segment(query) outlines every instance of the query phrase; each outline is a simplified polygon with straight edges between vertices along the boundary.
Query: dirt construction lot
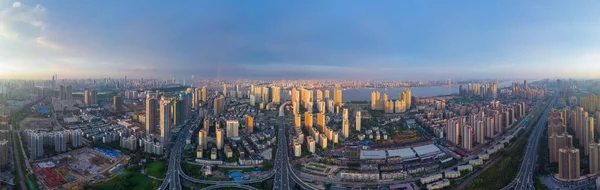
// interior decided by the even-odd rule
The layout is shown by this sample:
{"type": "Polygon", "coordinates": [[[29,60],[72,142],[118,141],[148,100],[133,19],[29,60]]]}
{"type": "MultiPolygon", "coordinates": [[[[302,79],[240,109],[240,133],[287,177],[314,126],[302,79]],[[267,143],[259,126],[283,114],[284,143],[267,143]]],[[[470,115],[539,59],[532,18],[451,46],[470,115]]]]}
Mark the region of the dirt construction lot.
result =
{"type": "Polygon", "coordinates": [[[26,129],[37,130],[51,129],[52,125],[52,122],[47,118],[37,118],[27,117],[20,122],[20,125],[21,129],[28,130],[26,129]]]}

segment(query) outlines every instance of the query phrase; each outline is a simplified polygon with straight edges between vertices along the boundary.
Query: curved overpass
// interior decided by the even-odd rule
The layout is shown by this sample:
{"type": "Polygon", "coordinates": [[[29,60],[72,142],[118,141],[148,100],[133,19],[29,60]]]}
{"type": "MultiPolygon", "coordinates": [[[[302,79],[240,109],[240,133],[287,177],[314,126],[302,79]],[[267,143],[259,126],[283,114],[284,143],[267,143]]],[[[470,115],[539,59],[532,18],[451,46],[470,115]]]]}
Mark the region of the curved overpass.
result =
{"type": "MultiPolygon", "coordinates": [[[[211,184],[213,185],[226,183],[235,184],[248,184],[261,182],[270,178],[273,177],[274,173],[274,172],[272,169],[270,173],[260,178],[250,180],[246,180],[237,182],[229,181],[222,181],[204,180],[198,179],[191,177],[187,175],[182,171],[179,173],[182,178],[188,181],[196,183],[207,184],[211,184]]],[[[181,169],[180,166],[179,169],[181,169]]]]}
{"type": "Polygon", "coordinates": [[[251,186],[235,183],[227,183],[225,184],[220,184],[207,187],[202,189],[203,190],[211,190],[223,188],[233,188],[231,187],[237,188],[251,190],[258,190],[258,189],[251,186]]]}
{"type": "Polygon", "coordinates": [[[285,111],[284,109],[286,105],[290,103],[290,101],[287,101],[285,102],[280,106],[279,111],[279,117],[284,117],[285,115],[285,111]]]}
{"type": "MultiPolygon", "coordinates": [[[[296,172],[290,164],[289,160],[293,157],[288,154],[288,146],[283,146],[283,151],[285,158],[285,163],[287,171],[292,174],[287,174],[287,175],[294,183],[298,185],[303,189],[316,189],[303,181],[297,176],[296,172]]],[[[285,126],[284,122],[285,116],[285,111],[284,109],[286,105],[290,103],[290,101],[286,101],[280,106],[279,113],[280,124],[279,128],[284,130],[283,130],[279,132],[283,133],[281,140],[285,143],[287,143],[286,138],[285,132],[285,126]]],[[[293,187],[288,187],[291,188],[293,187]]]]}
{"type": "MultiPolygon", "coordinates": [[[[258,183],[276,176],[275,177],[279,179],[283,179],[281,185],[286,184],[282,187],[275,183],[275,189],[283,188],[282,189],[292,188],[289,185],[290,180],[302,187],[304,189],[315,189],[301,180],[289,163],[290,158],[287,150],[286,141],[284,120],[285,116],[285,106],[291,102],[286,100],[279,108],[280,129],[277,140],[283,143],[277,149],[278,154],[275,159],[275,161],[280,163],[266,175],[255,179],[237,182],[227,181],[219,181],[196,179],[184,173],[181,168],[181,157],[184,141],[192,134],[188,132],[192,126],[190,125],[186,125],[183,130],[183,134],[177,137],[170,156],[169,167],[166,178],[158,189],[165,190],[168,186],[171,189],[177,190],[181,189],[181,184],[180,177],[189,182],[204,184],[211,184],[212,186],[204,189],[213,189],[229,187],[235,187],[245,189],[257,189],[244,184],[258,183]]],[[[199,118],[201,122],[203,118],[199,118]]]]}
{"type": "MultiPolygon", "coordinates": [[[[184,179],[191,182],[205,184],[210,184],[214,185],[226,183],[229,184],[248,184],[261,182],[268,179],[272,178],[275,174],[276,173],[276,169],[272,169],[268,174],[262,177],[256,179],[240,181],[239,182],[227,181],[219,181],[207,180],[197,179],[190,176],[189,176],[182,171],[181,166],[181,162],[180,164],[181,159],[177,159],[175,164],[174,162],[174,167],[176,167],[177,173],[184,179]]],[[[279,114],[279,115],[282,119],[284,115],[284,106],[291,102],[288,101],[283,103],[280,107],[279,114]]],[[[183,139],[187,138],[188,133],[183,139]]],[[[177,148],[181,150],[181,147],[177,148]]]]}

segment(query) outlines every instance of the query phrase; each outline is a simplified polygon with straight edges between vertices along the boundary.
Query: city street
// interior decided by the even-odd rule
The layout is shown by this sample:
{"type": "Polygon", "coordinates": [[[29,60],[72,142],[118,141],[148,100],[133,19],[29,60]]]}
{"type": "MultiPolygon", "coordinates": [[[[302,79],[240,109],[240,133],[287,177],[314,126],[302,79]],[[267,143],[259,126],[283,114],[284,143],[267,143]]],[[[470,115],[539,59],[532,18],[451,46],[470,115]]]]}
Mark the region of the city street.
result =
{"type": "Polygon", "coordinates": [[[525,153],[523,157],[523,161],[520,166],[519,171],[516,178],[507,186],[502,189],[533,189],[533,173],[536,168],[536,164],[538,159],[538,150],[539,146],[538,144],[547,120],[549,116],[549,112],[553,107],[555,100],[554,98],[544,111],[530,135],[528,139],[526,148],[525,153]]]}

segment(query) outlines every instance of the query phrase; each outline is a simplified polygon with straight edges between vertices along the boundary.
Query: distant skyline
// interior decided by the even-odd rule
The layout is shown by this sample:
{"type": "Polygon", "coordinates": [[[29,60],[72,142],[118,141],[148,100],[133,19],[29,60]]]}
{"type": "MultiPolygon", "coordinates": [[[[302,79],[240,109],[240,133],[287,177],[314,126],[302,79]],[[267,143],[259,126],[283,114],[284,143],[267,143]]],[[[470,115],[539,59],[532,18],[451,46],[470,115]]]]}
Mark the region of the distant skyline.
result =
{"type": "Polygon", "coordinates": [[[30,0],[24,1],[0,0],[0,79],[50,79],[55,72],[62,78],[121,78],[125,76],[132,78],[189,78],[194,74],[196,78],[301,79],[441,80],[450,78],[458,80],[480,78],[600,78],[600,5],[600,1],[504,1],[378,1],[366,3],[362,1],[204,1],[169,2],[165,1],[50,1],[30,0]]]}

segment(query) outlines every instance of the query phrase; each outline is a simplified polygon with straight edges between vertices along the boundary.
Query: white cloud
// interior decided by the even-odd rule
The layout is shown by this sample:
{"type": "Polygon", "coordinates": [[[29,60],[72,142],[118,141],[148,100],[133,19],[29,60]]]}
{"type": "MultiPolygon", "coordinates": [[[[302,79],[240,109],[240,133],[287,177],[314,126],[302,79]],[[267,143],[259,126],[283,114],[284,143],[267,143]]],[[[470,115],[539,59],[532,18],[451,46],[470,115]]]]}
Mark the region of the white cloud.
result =
{"type": "Polygon", "coordinates": [[[17,39],[19,37],[18,33],[16,33],[12,31],[6,26],[4,25],[0,22],[0,39],[2,38],[13,39],[17,39]]]}
{"type": "Polygon", "coordinates": [[[46,37],[42,36],[35,38],[34,42],[39,46],[49,48],[53,50],[62,50],[63,48],[58,44],[54,42],[47,40],[46,37]]]}
{"type": "MultiPolygon", "coordinates": [[[[49,52],[55,52],[58,50],[63,50],[61,45],[47,38],[45,32],[46,23],[44,21],[44,16],[46,12],[46,8],[41,5],[29,6],[20,2],[14,2],[12,7],[0,7],[0,47],[6,46],[19,47],[22,49],[28,49],[33,52],[35,48],[42,51],[53,50],[49,52]]],[[[0,57],[1,58],[7,58],[5,57],[0,57]]]]}
{"type": "Polygon", "coordinates": [[[44,30],[46,25],[43,20],[46,10],[43,6],[39,5],[32,7],[22,4],[19,2],[14,2],[12,7],[0,8],[0,40],[2,40],[1,36],[2,37],[10,39],[25,38],[33,39],[41,35],[40,33],[44,30]],[[23,25],[27,26],[29,27],[23,27],[23,25]]]}

